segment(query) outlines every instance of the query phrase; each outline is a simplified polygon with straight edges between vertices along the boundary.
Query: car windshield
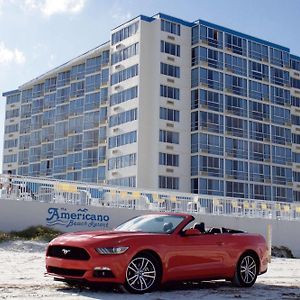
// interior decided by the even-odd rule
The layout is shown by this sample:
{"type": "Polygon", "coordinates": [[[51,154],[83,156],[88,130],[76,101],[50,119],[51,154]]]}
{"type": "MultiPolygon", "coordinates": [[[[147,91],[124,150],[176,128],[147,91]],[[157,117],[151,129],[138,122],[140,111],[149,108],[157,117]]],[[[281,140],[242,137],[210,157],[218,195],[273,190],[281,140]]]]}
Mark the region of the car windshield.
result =
{"type": "Polygon", "coordinates": [[[132,219],[118,226],[115,230],[118,231],[137,231],[149,233],[172,233],[181,222],[183,221],[184,217],[180,216],[168,215],[143,215],[145,216],[140,216],[132,219]]]}

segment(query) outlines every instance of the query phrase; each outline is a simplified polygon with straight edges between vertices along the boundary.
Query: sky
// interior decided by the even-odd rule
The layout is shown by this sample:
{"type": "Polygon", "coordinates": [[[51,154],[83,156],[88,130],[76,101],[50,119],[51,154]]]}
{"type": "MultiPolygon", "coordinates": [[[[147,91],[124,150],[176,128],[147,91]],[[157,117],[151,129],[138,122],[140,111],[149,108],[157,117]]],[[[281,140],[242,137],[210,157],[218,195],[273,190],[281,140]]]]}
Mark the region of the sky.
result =
{"type": "Polygon", "coordinates": [[[152,16],[160,12],[189,21],[201,19],[276,43],[291,49],[291,53],[300,56],[300,0],[168,0],[30,0],[0,0],[0,140],[0,172],[2,168],[2,156],[5,110],[5,99],[1,93],[16,89],[24,83],[109,40],[110,30],[128,20],[141,14],[152,16]]]}

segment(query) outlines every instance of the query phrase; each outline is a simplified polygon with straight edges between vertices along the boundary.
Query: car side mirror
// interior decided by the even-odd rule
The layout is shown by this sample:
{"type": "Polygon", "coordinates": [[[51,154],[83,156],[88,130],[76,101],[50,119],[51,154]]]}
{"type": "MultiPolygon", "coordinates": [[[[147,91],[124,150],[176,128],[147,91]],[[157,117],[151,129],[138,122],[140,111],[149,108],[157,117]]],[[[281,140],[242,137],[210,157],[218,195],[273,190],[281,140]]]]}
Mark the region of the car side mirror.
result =
{"type": "Polygon", "coordinates": [[[198,229],[186,229],[188,230],[184,231],[184,236],[192,236],[199,235],[201,234],[198,229]]]}

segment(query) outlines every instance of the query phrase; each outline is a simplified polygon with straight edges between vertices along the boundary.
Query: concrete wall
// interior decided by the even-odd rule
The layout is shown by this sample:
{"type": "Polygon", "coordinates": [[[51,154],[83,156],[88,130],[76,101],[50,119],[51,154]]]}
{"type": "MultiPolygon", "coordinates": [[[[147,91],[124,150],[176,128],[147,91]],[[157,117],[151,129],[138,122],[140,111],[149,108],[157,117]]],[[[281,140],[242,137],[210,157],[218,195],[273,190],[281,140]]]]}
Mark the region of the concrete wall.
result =
{"type": "MultiPolygon", "coordinates": [[[[147,211],[142,211],[117,208],[113,208],[90,206],[79,206],[67,204],[62,204],[20,201],[14,200],[4,200],[0,199],[0,231],[8,232],[15,230],[22,230],[30,226],[40,225],[49,226],[65,232],[88,230],[105,230],[113,228],[128,219],[141,214],[147,213],[147,211]]],[[[300,223],[296,221],[273,220],[265,219],[232,217],[213,215],[197,215],[195,220],[205,222],[206,226],[226,227],[260,233],[266,237],[267,225],[271,223],[272,229],[272,244],[278,246],[283,245],[289,247],[296,257],[300,257],[300,234],[299,227],[300,223]]]]}

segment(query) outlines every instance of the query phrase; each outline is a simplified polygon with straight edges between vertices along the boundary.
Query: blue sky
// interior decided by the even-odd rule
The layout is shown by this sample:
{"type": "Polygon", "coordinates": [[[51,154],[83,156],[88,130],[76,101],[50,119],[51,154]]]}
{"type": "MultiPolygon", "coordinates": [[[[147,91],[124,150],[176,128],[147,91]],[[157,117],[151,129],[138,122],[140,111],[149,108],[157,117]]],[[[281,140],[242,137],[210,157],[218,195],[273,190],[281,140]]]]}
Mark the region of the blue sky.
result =
{"type": "MultiPolygon", "coordinates": [[[[194,0],[73,0],[0,0],[0,93],[15,89],[20,85],[45,72],[88,50],[109,40],[109,30],[129,19],[141,14],[151,16],[159,12],[165,13],[189,21],[202,19],[285,46],[291,49],[291,53],[300,56],[300,38],[299,34],[300,22],[300,0],[194,0]]],[[[0,155],[2,159],[5,102],[4,98],[0,96],[0,155]]]]}

